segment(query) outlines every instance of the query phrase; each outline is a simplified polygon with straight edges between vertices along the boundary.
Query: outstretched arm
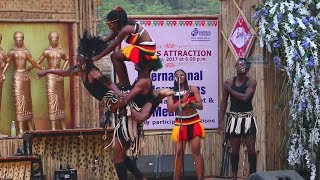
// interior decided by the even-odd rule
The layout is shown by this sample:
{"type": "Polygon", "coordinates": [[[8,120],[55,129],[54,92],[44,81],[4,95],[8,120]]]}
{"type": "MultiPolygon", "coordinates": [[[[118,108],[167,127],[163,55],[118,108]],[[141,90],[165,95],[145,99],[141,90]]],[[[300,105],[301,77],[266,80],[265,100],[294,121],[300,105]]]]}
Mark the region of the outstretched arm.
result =
{"type": "Polygon", "coordinates": [[[126,35],[131,34],[129,33],[133,32],[133,27],[127,25],[117,34],[113,34],[109,37],[105,38],[106,42],[109,42],[107,41],[115,36],[117,37],[113,39],[115,40],[111,43],[109,45],[105,50],[98,55],[95,56],[91,59],[94,61],[96,61],[107,55],[114,50],[115,50],[116,47],[120,45],[121,41],[122,42],[126,35]]]}
{"type": "Polygon", "coordinates": [[[66,77],[73,75],[76,75],[77,73],[76,66],[69,68],[68,70],[64,69],[50,69],[42,70],[37,73],[38,74],[38,78],[40,78],[46,76],[48,74],[53,74],[61,76],[66,77]]]}

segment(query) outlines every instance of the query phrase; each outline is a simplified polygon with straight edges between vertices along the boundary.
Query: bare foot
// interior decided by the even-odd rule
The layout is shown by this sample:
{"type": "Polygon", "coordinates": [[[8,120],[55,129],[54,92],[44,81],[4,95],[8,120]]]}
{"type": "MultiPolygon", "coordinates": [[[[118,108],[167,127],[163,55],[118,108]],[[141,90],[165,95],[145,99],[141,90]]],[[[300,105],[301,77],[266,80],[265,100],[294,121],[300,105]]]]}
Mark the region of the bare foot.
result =
{"type": "Polygon", "coordinates": [[[174,93],[174,91],[170,89],[166,88],[168,89],[154,90],[154,94],[157,99],[157,100],[161,100],[168,96],[175,94],[174,93]]]}

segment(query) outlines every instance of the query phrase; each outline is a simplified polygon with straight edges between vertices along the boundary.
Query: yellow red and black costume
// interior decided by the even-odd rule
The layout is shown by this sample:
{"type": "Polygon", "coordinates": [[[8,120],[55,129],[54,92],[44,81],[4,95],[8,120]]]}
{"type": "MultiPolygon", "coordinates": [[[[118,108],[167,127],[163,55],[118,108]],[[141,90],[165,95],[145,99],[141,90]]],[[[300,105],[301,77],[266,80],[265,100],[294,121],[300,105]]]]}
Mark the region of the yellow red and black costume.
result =
{"type": "MultiPolygon", "coordinates": [[[[205,134],[204,127],[198,114],[199,113],[197,113],[187,116],[176,116],[174,127],[172,131],[172,135],[171,137],[173,142],[182,141],[186,141],[190,140],[195,137],[200,136],[198,137],[204,138],[205,134]]],[[[180,92],[182,93],[176,92],[174,95],[174,103],[178,102],[181,97],[186,93],[186,91],[180,92]]],[[[194,94],[191,92],[188,97],[187,101],[191,102],[195,102],[194,94]]],[[[193,108],[191,104],[193,103],[184,106],[182,102],[182,108],[193,108]]]]}

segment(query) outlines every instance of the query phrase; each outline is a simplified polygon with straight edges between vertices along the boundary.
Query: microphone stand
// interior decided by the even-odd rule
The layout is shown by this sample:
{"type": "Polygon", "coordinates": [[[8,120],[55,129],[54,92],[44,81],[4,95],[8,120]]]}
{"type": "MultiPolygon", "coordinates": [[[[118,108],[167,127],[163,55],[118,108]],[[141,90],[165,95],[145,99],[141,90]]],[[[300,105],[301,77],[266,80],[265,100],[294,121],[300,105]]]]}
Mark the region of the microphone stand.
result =
{"type": "MultiPolygon", "coordinates": [[[[181,96],[182,95],[181,90],[180,84],[181,82],[180,77],[177,79],[178,83],[178,92],[179,90],[178,103],[179,103],[178,106],[179,106],[178,109],[180,116],[179,114],[180,124],[179,133],[179,137],[182,137],[182,111],[181,96]]],[[[182,143],[182,180],[184,179],[184,145],[183,141],[181,141],[182,143]]]]}

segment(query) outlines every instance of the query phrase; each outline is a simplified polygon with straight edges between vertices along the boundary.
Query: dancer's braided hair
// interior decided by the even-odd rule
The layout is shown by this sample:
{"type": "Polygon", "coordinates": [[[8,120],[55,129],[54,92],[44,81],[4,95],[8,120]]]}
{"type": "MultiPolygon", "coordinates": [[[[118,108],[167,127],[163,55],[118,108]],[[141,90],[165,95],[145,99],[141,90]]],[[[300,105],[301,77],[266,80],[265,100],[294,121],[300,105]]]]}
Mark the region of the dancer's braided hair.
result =
{"type": "Polygon", "coordinates": [[[92,62],[91,58],[94,56],[99,54],[106,49],[108,45],[101,37],[97,36],[93,36],[87,31],[86,30],[83,34],[83,36],[80,40],[79,45],[77,50],[78,54],[86,58],[87,62],[91,61],[92,62]]]}
{"type": "Polygon", "coordinates": [[[128,19],[127,15],[124,9],[123,10],[120,6],[116,6],[114,9],[109,12],[106,18],[106,20],[110,22],[111,21],[119,21],[120,26],[123,27],[129,24],[132,25],[136,24],[135,23],[135,21],[130,19],[128,19]]]}

